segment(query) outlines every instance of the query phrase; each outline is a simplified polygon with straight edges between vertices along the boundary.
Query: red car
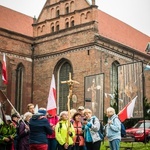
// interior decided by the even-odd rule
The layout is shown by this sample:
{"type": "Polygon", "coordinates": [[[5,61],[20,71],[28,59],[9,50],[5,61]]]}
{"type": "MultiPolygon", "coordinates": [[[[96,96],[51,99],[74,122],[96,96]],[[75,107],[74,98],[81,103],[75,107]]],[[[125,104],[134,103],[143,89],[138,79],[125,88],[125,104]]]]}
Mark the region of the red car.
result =
{"type": "Polygon", "coordinates": [[[144,120],[140,120],[142,121],[137,122],[132,128],[126,129],[126,133],[130,135],[133,135],[135,137],[135,141],[144,142],[145,142],[146,139],[146,141],[147,143],[150,139],[149,134],[150,136],[150,120],[145,120],[145,140],[144,139],[144,120]]]}

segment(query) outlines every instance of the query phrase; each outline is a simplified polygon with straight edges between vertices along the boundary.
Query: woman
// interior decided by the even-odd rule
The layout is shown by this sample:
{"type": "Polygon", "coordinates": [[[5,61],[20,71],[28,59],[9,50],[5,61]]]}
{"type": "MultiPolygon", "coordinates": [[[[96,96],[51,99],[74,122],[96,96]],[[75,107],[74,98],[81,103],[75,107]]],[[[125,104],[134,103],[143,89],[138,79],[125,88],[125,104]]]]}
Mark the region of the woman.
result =
{"type": "Polygon", "coordinates": [[[100,124],[99,120],[96,116],[92,116],[92,111],[90,109],[86,109],[85,108],[84,113],[85,118],[83,120],[83,124],[84,136],[86,144],[87,150],[100,150],[100,147],[102,139],[101,138],[99,134],[100,124]]]}
{"type": "Polygon", "coordinates": [[[58,116],[52,116],[51,114],[47,114],[47,118],[50,125],[51,126],[53,131],[52,135],[47,135],[48,141],[48,150],[56,150],[57,148],[57,141],[55,137],[55,127],[58,121],[58,116]]]}
{"type": "Polygon", "coordinates": [[[72,123],[75,130],[74,144],[73,149],[74,150],[83,150],[84,142],[83,132],[82,127],[81,118],[81,114],[78,112],[74,114],[72,118],[73,120],[73,122],[72,123]]]}
{"type": "Polygon", "coordinates": [[[106,137],[108,138],[110,147],[111,150],[119,150],[120,143],[121,139],[121,124],[120,120],[119,120],[117,115],[115,113],[115,109],[111,107],[109,107],[108,109],[107,107],[106,113],[108,118],[108,122],[106,126],[106,137]]]}
{"type": "Polygon", "coordinates": [[[18,138],[19,136],[18,141],[18,149],[21,150],[29,150],[29,121],[32,116],[32,113],[28,112],[26,112],[23,117],[24,121],[25,122],[22,121],[20,122],[18,130],[18,138]]]}
{"type": "Polygon", "coordinates": [[[30,150],[47,150],[48,146],[47,134],[52,134],[52,130],[48,121],[46,117],[46,109],[44,108],[40,108],[38,111],[38,113],[33,115],[29,122],[30,132],[29,136],[29,140],[30,146],[29,144],[30,150]]]}
{"type": "Polygon", "coordinates": [[[56,138],[58,142],[58,150],[71,150],[71,149],[73,145],[73,138],[75,135],[75,131],[73,126],[71,122],[70,123],[68,127],[68,112],[66,111],[64,111],[60,113],[60,119],[58,123],[56,124],[55,131],[56,138]]]}

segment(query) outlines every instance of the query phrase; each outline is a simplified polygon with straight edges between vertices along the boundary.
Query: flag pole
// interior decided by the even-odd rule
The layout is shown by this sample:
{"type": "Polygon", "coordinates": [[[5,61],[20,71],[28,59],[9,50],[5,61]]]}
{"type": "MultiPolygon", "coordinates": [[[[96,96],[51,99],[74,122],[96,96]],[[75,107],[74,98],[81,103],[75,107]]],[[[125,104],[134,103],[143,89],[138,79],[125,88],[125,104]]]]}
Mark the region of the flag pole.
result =
{"type": "Polygon", "coordinates": [[[21,119],[24,124],[27,125],[24,121],[19,113],[15,108],[10,101],[2,91],[3,90],[0,90],[0,94],[4,97],[2,98],[5,98],[11,106],[15,112],[15,113],[19,114],[18,115],[21,119]]]}

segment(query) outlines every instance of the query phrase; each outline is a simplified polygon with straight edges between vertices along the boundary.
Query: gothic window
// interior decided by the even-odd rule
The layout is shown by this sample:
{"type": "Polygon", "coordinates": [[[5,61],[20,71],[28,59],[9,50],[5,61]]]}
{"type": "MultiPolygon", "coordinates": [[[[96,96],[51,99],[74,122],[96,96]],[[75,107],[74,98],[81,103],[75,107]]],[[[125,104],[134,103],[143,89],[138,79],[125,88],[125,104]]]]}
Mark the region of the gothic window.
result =
{"type": "MultiPolygon", "coordinates": [[[[56,95],[60,95],[58,97],[59,113],[60,112],[64,110],[67,110],[67,98],[69,91],[68,85],[66,84],[62,84],[61,81],[64,81],[69,80],[69,73],[70,71],[72,75],[72,68],[69,62],[68,61],[64,61],[63,64],[62,62],[58,73],[58,84],[57,82],[58,88],[56,89],[60,89],[58,91],[59,94],[56,95]]],[[[71,101],[71,106],[72,108],[73,104],[71,101]]]]}
{"type": "Polygon", "coordinates": [[[23,88],[23,82],[24,70],[24,66],[21,64],[19,64],[16,70],[16,93],[15,104],[15,108],[20,112],[22,112],[22,102],[23,88]]]}
{"type": "Polygon", "coordinates": [[[114,94],[115,92],[115,90],[117,90],[118,76],[118,67],[119,63],[116,61],[115,60],[112,64],[111,71],[111,77],[110,75],[111,79],[111,93],[114,94]]]}

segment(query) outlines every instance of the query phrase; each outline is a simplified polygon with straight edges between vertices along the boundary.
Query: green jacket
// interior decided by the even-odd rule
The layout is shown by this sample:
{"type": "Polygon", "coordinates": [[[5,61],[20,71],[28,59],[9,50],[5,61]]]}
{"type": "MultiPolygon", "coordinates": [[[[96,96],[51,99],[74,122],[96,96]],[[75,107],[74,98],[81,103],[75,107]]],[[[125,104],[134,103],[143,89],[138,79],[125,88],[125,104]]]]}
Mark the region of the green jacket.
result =
{"type": "MultiPolygon", "coordinates": [[[[55,130],[55,134],[56,138],[60,145],[65,145],[63,144],[67,143],[66,138],[67,140],[67,131],[68,125],[68,121],[64,121],[63,120],[59,121],[56,125],[55,130]]],[[[68,136],[69,138],[68,137],[68,144],[71,145],[75,142],[73,142],[73,138],[75,135],[75,130],[71,122],[70,123],[69,131],[72,133],[68,136]]]]}

